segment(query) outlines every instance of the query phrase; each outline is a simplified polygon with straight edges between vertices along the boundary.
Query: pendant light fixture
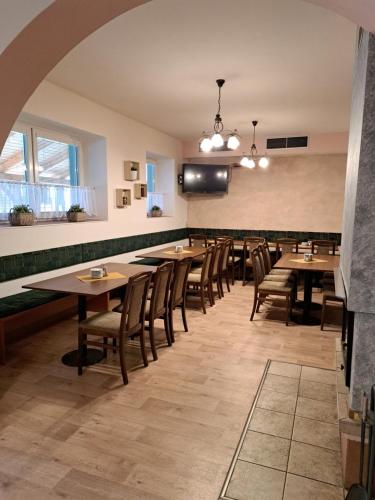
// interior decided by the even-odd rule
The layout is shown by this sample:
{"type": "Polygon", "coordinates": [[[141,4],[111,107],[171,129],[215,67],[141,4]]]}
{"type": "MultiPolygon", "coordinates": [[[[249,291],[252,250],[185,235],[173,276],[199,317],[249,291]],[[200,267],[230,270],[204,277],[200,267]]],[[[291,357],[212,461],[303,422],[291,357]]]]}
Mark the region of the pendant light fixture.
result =
{"type": "Polygon", "coordinates": [[[223,129],[224,127],[221,116],[221,89],[225,83],[225,79],[218,79],[216,82],[218,86],[218,110],[215,117],[213,131],[212,133],[203,132],[199,142],[200,148],[203,152],[210,152],[214,148],[218,149],[224,146],[225,139],[227,141],[227,147],[232,150],[237,149],[240,144],[239,137],[237,130],[232,131],[223,129]],[[226,136],[222,136],[224,132],[227,132],[226,136]]]}
{"type": "Polygon", "coordinates": [[[257,148],[255,143],[256,127],[259,121],[252,121],[253,129],[253,141],[252,145],[250,149],[250,155],[248,156],[244,155],[241,160],[240,163],[241,166],[251,169],[255,168],[258,163],[259,167],[264,169],[268,167],[269,163],[269,158],[265,156],[258,157],[258,153],[257,148]]]}

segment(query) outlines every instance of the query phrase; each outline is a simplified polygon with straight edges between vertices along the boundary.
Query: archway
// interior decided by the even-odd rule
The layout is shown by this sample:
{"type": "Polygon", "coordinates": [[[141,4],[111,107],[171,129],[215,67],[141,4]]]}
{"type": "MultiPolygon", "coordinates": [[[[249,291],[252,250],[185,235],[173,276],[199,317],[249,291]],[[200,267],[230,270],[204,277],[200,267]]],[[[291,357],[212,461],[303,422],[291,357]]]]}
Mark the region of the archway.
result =
{"type": "MultiPolygon", "coordinates": [[[[62,58],[86,37],[116,17],[151,0],[79,0],[55,0],[50,6],[43,11],[24,28],[0,56],[0,107],[1,111],[0,132],[0,151],[12,126],[30,96],[45,77],[62,58]]],[[[370,31],[375,31],[375,8],[370,4],[373,0],[356,0],[354,7],[352,0],[304,0],[329,9],[363,26],[370,31]]]]}

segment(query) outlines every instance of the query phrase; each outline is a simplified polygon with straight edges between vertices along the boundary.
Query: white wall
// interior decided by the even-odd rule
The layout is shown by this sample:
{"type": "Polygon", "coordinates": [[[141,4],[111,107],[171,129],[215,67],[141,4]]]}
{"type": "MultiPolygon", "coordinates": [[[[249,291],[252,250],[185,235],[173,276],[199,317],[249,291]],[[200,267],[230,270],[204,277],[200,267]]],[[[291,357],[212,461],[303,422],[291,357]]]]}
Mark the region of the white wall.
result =
{"type": "Polygon", "coordinates": [[[62,88],[47,82],[43,82],[27,103],[23,111],[36,116],[105,137],[107,144],[107,169],[108,221],[43,225],[31,227],[0,227],[0,255],[7,255],[81,243],[185,227],[187,220],[187,201],[178,194],[176,177],[182,156],[182,145],[180,141],[164,134],[62,88]],[[124,180],[123,160],[141,161],[141,182],[145,182],[146,151],[151,151],[175,161],[175,172],[172,173],[174,190],[173,195],[175,205],[172,217],[146,218],[146,199],[134,200],[133,183],[124,180]],[[132,188],[132,206],[125,209],[116,209],[115,204],[115,188],[132,188]]]}

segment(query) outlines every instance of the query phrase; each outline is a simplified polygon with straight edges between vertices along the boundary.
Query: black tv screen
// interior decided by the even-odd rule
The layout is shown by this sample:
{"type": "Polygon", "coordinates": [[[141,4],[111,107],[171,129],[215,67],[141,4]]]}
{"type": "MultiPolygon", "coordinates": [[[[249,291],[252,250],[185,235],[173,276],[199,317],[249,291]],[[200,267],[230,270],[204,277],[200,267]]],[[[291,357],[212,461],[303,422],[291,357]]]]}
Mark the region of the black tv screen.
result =
{"type": "Polygon", "coordinates": [[[229,169],[227,165],[183,164],[183,184],[182,189],[184,193],[214,193],[219,194],[228,192],[228,179],[229,169]]]}

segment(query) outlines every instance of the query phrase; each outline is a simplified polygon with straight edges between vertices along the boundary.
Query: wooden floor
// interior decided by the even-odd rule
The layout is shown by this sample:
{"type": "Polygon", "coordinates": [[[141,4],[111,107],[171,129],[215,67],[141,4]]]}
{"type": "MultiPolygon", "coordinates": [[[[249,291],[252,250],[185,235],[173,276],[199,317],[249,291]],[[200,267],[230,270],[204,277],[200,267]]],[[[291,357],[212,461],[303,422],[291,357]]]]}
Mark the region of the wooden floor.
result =
{"type": "Polygon", "coordinates": [[[129,386],[123,387],[115,359],[87,370],[78,378],[75,369],[61,365],[60,355],[76,346],[76,319],[68,320],[37,334],[10,349],[8,365],[0,368],[0,495],[1,500],[18,499],[147,500],[166,499],[212,500],[217,499],[268,358],[327,368],[335,368],[335,341],[337,329],[321,333],[319,328],[291,324],[288,328],[282,323],[283,313],[272,315],[266,305],[251,324],[249,318],[253,287],[237,285],[204,316],[199,310],[188,310],[189,334],[183,333],[178,310],[175,317],[176,341],[173,348],[160,347],[158,362],[150,362],[148,369],[136,368],[140,360],[138,350],[133,348],[130,361],[134,367],[129,376],[129,386]]]}

